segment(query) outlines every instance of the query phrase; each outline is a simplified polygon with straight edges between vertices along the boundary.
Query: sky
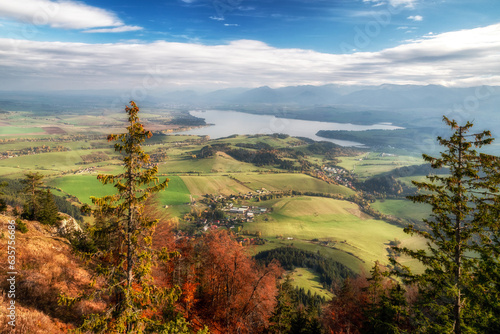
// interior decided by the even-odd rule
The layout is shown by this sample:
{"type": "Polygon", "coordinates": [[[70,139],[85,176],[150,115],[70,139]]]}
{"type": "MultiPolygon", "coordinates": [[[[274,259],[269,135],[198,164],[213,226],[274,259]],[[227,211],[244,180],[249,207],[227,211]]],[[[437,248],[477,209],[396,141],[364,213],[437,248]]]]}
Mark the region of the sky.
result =
{"type": "Polygon", "coordinates": [[[343,85],[418,84],[436,84],[450,86],[500,85],[500,1],[496,0],[160,0],[137,1],[133,0],[0,0],[0,86],[0,90],[75,90],[98,89],[155,90],[200,89],[211,90],[233,87],[283,86],[337,84],[343,85]]]}

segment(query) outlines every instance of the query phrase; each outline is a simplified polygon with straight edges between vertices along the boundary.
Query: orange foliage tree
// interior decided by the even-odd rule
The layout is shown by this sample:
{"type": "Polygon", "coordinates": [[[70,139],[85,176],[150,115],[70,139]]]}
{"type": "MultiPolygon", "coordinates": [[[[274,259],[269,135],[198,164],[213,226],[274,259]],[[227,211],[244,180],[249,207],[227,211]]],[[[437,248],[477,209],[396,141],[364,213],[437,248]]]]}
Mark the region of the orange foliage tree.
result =
{"type": "Polygon", "coordinates": [[[265,268],[261,267],[245,253],[244,248],[237,243],[227,232],[221,231],[207,234],[197,246],[201,264],[199,274],[200,283],[199,290],[199,303],[202,307],[201,313],[208,323],[212,323],[214,328],[225,333],[235,333],[262,332],[267,325],[275,305],[276,285],[276,278],[279,272],[279,266],[274,263],[265,268]]]}
{"type": "Polygon", "coordinates": [[[183,255],[174,260],[169,270],[171,283],[184,287],[181,299],[185,312],[193,322],[206,324],[210,329],[211,333],[261,333],[267,327],[275,305],[275,297],[277,293],[277,279],[281,272],[279,265],[273,263],[265,267],[260,265],[246,253],[244,248],[226,231],[214,231],[194,241],[186,241],[177,245],[183,255]]]}
{"type": "Polygon", "coordinates": [[[362,333],[363,325],[365,321],[365,316],[364,312],[369,302],[369,295],[367,292],[368,283],[365,277],[359,277],[354,279],[347,278],[341,288],[335,291],[336,297],[332,299],[330,303],[324,308],[322,320],[323,325],[327,333],[332,334],[353,334],[362,333]]]}

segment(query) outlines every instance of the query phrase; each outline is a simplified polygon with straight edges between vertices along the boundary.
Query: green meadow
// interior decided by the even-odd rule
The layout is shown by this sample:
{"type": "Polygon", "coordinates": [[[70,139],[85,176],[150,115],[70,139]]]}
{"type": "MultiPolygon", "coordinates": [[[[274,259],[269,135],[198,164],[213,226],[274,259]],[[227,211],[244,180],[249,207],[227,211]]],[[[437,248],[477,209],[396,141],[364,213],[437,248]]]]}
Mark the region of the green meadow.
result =
{"type": "Polygon", "coordinates": [[[215,156],[203,159],[199,159],[187,154],[177,155],[173,154],[171,158],[166,163],[159,166],[159,173],[173,173],[177,174],[194,173],[210,174],[219,173],[238,173],[249,172],[259,170],[259,168],[254,165],[236,160],[224,153],[218,152],[215,156]]]}
{"type": "Polygon", "coordinates": [[[214,175],[212,176],[181,176],[180,178],[183,180],[189,191],[193,196],[200,196],[206,194],[219,194],[228,195],[242,193],[247,193],[250,189],[227,176],[221,175],[214,175]]]}
{"type": "Polygon", "coordinates": [[[91,204],[92,202],[90,199],[91,196],[97,197],[101,197],[114,194],[116,189],[111,185],[103,185],[97,178],[97,174],[79,174],[75,175],[68,175],[52,179],[47,182],[49,186],[59,188],[64,192],[73,196],[75,196],[83,203],[91,204]]]}
{"type": "Polygon", "coordinates": [[[378,200],[370,205],[378,211],[384,214],[391,215],[402,218],[416,220],[421,220],[427,217],[432,213],[429,205],[421,203],[413,203],[412,201],[403,199],[388,199],[384,200],[378,200]]]}
{"type": "Polygon", "coordinates": [[[214,142],[219,143],[227,143],[232,145],[241,144],[250,144],[265,143],[273,147],[278,148],[290,147],[290,146],[303,144],[302,140],[294,137],[289,137],[282,139],[273,136],[253,135],[249,136],[241,135],[231,136],[227,138],[223,138],[214,140],[214,142]]]}
{"type": "MultiPolygon", "coordinates": [[[[187,205],[190,201],[190,194],[189,190],[181,177],[177,176],[169,176],[168,179],[169,179],[168,186],[164,191],[157,192],[156,198],[161,206],[182,205],[187,205]]],[[[163,181],[165,177],[161,177],[159,181],[163,181]]]]}
{"type": "MultiPolygon", "coordinates": [[[[68,175],[51,179],[47,183],[52,187],[59,188],[65,193],[75,196],[83,203],[91,204],[90,196],[100,197],[116,193],[113,185],[103,185],[97,178],[97,173],[92,174],[86,174],[68,175]]],[[[189,191],[180,177],[176,176],[169,177],[168,187],[165,190],[158,193],[157,198],[161,206],[170,205],[184,205],[190,202],[189,191]]],[[[160,181],[164,181],[165,177],[160,177],[160,181]]]]}
{"type": "Polygon", "coordinates": [[[348,195],[354,194],[355,192],[345,186],[329,184],[323,181],[304,174],[280,173],[278,174],[254,174],[234,175],[235,178],[246,186],[253,190],[264,188],[270,191],[281,191],[294,190],[306,192],[333,193],[348,195]]]}
{"type": "Polygon", "coordinates": [[[318,253],[325,257],[333,259],[345,265],[355,272],[357,273],[368,272],[372,265],[371,263],[367,263],[363,260],[359,258],[354,254],[350,254],[342,250],[336,248],[330,244],[326,245],[319,242],[314,242],[310,240],[295,239],[289,240],[284,237],[277,238],[276,236],[270,236],[265,238],[268,242],[263,245],[253,246],[248,248],[249,254],[254,255],[261,251],[263,251],[285,246],[291,246],[316,253],[318,253]]]}
{"type": "Polygon", "coordinates": [[[354,172],[360,179],[367,178],[394,170],[394,169],[406,166],[417,165],[424,163],[421,157],[397,155],[389,156],[382,156],[384,153],[370,152],[354,157],[341,157],[341,161],[338,165],[349,171],[354,172]]]}
{"type": "Polygon", "coordinates": [[[0,168],[5,167],[18,168],[21,173],[24,170],[48,170],[56,172],[59,172],[67,170],[74,169],[77,163],[82,162],[81,155],[79,151],[69,151],[65,152],[53,152],[30,155],[25,155],[13,158],[0,160],[0,168]]]}
{"type": "Polygon", "coordinates": [[[288,274],[292,282],[295,287],[302,288],[306,291],[310,290],[312,294],[316,294],[327,299],[327,300],[333,298],[333,293],[323,287],[316,272],[310,269],[306,268],[297,268],[292,271],[288,274]]]}
{"type": "Polygon", "coordinates": [[[46,133],[44,132],[46,131],[39,127],[21,127],[4,126],[0,127],[0,135],[19,135],[31,133],[46,133]]]}
{"type": "Polygon", "coordinates": [[[344,258],[341,262],[354,269],[361,261],[366,269],[372,266],[375,259],[387,264],[387,248],[390,241],[395,239],[404,240],[409,238],[401,228],[373,218],[361,212],[358,206],[351,202],[326,198],[301,196],[260,202],[259,206],[269,206],[273,211],[266,216],[257,216],[254,222],[246,223],[244,229],[251,233],[261,232],[264,238],[280,236],[287,240],[291,237],[294,244],[299,240],[309,242],[313,240],[322,241],[328,241],[330,246],[339,251],[346,253],[349,257],[344,258]],[[357,259],[354,263],[352,257],[357,259]]]}

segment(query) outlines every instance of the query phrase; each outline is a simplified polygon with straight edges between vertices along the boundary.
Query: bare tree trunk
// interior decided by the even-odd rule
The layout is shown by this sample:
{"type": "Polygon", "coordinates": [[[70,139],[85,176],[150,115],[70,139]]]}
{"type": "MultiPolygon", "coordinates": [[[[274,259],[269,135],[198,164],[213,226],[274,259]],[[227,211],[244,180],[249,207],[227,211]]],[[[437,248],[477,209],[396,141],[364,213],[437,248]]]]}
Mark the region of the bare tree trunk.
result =
{"type": "MultiPolygon", "coordinates": [[[[462,211],[462,200],[463,194],[461,189],[462,185],[461,175],[457,185],[459,190],[459,200],[457,213],[455,219],[455,266],[456,266],[454,275],[455,283],[457,290],[454,305],[454,316],[455,320],[454,327],[454,334],[462,334],[461,323],[461,256],[462,258],[461,249],[461,225],[462,221],[461,220],[460,215],[462,211]]],[[[459,130],[460,141],[458,151],[458,167],[461,171],[462,168],[463,158],[462,154],[463,152],[462,140],[463,142],[462,131],[462,127],[460,127],[459,130]]]]}

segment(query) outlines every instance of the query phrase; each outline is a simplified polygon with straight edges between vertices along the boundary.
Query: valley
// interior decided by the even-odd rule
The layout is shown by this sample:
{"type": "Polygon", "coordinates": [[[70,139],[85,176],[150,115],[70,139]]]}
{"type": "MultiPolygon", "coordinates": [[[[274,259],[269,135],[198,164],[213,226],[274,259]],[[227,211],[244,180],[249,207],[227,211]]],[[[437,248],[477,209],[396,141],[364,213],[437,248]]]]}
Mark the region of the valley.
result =
{"type": "MultiPolygon", "coordinates": [[[[210,228],[230,229],[234,232],[250,254],[285,246],[291,246],[316,253],[340,263],[357,273],[367,272],[376,260],[388,265],[389,243],[397,239],[406,245],[420,245],[421,241],[404,233],[403,228],[406,224],[417,222],[429,214],[429,210],[404,199],[412,187],[393,190],[394,186],[401,187],[399,178],[383,180],[389,183],[387,192],[372,192],[368,183],[399,168],[420,165],[424,161],[417,155],[389,154],[366,147],[343,147],[330,142],[316,142],[310,139],[274,133],[264,134],[234,135],[213,139],[205,135],[176,134],[190,126],[179,124],[184,114],[147,110],[143,117],[146,128],[151,128],[154,134],[143,148],[158,166],[160,181],[169,178],[168,188],[155,197],[155,206],[169,218],[163,223],[175,225],[179,232],[197,235],[210,228]],[[266,212],[253,215],[230,212],[229,205],[236,207],[252,207],[265,208],[266,212]]],[[[105,139],[107,133],[123,131],[123,120],[119,114],[86,115],[60,114],[56,117],[41,117],[25,112],[9,112],[1,115],[1,120],[6,126],[0,137],[0,146],[4,156],[0,161],[0,177],[8,182],[17,182],[27,171],[44,174],[46,183],[54,195],[61,197],[76,207],[91,203],[90,196],[100,197],[114,193],[113,187],[102,185],[97,179],[98,173],[118,173],[121,169],[120,157],[105,139]]],[[[295,272],[296,286],[307,287],[314,293],[328,296],[329,292],[315,283],[318,277],[314,270],[298,268],[299,273],[295,272]]],[[[92,225],[92,217],[84,216],[81,224],[92,225]]],[[[21,205],[14,198],[10,198],[10,205],[21,205]]]]}

